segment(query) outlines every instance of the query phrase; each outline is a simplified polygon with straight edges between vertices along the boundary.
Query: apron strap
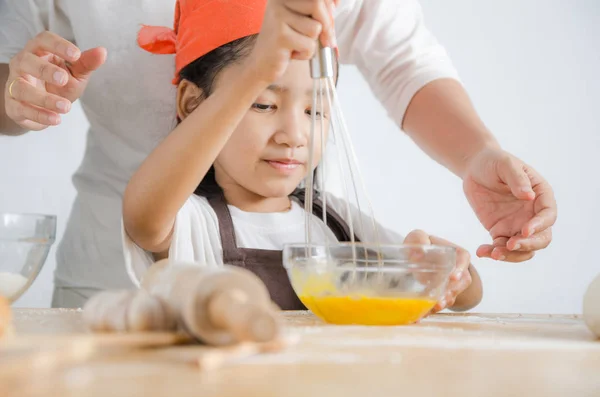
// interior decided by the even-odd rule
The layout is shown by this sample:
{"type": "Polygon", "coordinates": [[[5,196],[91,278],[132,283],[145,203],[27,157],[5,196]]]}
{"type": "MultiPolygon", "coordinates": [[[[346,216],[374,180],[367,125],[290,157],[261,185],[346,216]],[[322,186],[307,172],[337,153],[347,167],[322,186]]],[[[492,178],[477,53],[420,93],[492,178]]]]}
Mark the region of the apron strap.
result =
{"type": "Polygon", "coordinates": [[[207,198],[211,206],[215,212],[218,220],[220,237],[223,251],[223,259],[228,258],[229,261],[241,260],[242,259],[238,250],[234,227],[231,215],[227,203],[223,194],[219,194],[207,198]]]}
{"type": "MultiPolygon", "coordinates": [[[[336,237],[340,242],[351,242],[351,236],[348,224],[334,209],[327,209],[327,225],[332,231],[336,237]]],[[[323,206],[322,202],[319,198],[313,199],[313,215],[322,219],[323,215],[323,206]]],[[[298,199],[302,205],[304,205],[306,196],[305,189],[296,189],[292,194],[292,196],[298,199]]],[[[355,236],[355,241],[360,243],[360,240],[355,236]]]]}

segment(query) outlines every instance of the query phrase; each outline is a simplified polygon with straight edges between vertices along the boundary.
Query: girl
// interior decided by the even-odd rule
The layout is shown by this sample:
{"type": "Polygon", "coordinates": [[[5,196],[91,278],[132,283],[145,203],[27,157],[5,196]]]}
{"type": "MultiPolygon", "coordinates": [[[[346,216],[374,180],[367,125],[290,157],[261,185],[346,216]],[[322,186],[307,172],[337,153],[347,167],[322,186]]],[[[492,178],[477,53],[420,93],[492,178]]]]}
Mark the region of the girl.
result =
{"type": "MultiPolygon", "coordinates": [[[[131,179],[125,193],[123,208],[124,244],[127,267],[136,284],[146,268],[158,259],[167,257],[217,266],[224,263],[246,267],[257,274],[266,284],[274,301],[283,309],[304,309],[291,287],[281,261],[281,251],[283,244],[303,241],[305,219],[302,194],[297,188],[308,172],[313,172],[322,156],[317,150],[313,164],[308,164],[308,143],[310,126],[312,82],[308,64],[320,39],[325,46],[334,46],[330,8],[326,0],[271,0],[266,5],[266,0],[179,0],[176,7],[174,30],[145,26],[140,32],[138,42],[144,49],[157,54],[176,53],[177,114],[180,122],[173,132],[154,150],[131,179]]],[[[459,250],[458,262],[446,296],[437,306],[436,311],[448,306],[461,311],[475,306],[481,299],[480,282],[464,250],[459,250]]],[[[338,214],[345,206],[342,200],[328,197],[328,225],[320,221],[319,202],[316,203],[314,240],[324,242],[349,241],[348,226],[338,214]]],[[[439,244],[446,242],[418,231],[408,235],[404,242],[439,244]]],[[[393,231],[380,228],[378,239],[383,243],[401,243],[404,239],[393,231]]],[[[376,237],[359,228],[355,233],[360,240],[373,241],[376,237]]],[[[328,109],[315,117],[329,118],[328,109]]],[[[357,219],[365,216],[357,212],[352,216],[357,219]]]]}

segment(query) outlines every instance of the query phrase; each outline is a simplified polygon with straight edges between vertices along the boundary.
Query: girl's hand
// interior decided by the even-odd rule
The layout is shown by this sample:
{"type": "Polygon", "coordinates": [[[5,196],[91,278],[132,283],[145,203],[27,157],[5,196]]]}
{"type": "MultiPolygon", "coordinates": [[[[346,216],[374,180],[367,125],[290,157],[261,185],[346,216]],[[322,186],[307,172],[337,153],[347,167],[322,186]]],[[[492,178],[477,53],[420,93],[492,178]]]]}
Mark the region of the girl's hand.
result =
{"type": "Polygon", "coordinates": [[[278,79],[285,71],[291,59],[302,60],[310,60],[318,46],[318,38],[325,47],[336,47],[333,19],[334,0],[268,0],[262,27],[250,59],[254,67],[254,75],[260,80],[268,84],[278,79]]]}
{"type": "Polygon", "coordinates": [[[82,53],[76,46],[65,39],[53,33],[45,31],[39,34],[27,43],[24,49],[12,58],[9,63],[9,76],[4,90],[6,115],[22,128],[38,131],[60,123],[60,114],[65,114],[70,111],[72,103],[81,96],[92,72],[102,65],[106,58],[106,50],[102,48],[95,48],[82,53]]]}
{"type": "Polygon", "coordinates": [[[431,245],[448,246],[456,248],[456,262],[455,267],[450,277],[445,295],[441,298],[433,309],[432,313],[438,312],[446,308],[451,308],[454,304],[458,296],[468,288],[472,282],[472,278],[469,271],[470,261],[470,254],[464,249],[443,239],[429,235],[420,230],[416,230],[409,233],[404,240],[404,244],[414,244],[431,245]]]}

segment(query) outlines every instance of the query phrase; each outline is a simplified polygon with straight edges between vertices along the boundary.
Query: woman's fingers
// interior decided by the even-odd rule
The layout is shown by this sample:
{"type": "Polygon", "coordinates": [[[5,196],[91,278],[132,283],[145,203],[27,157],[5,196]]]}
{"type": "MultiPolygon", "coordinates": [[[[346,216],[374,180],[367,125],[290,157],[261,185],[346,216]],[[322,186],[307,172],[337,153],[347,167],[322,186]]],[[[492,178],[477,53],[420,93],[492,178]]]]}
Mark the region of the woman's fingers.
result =
{"type": "Polygon", "coordinates": [[[547,229],[554,225],[557,219],[557,207],[553,192],[549,186],[546,191],[539,194],[535,204],[536,209],[536,213],[522,228],[521,232],[524,236],[528,237],[536,233],[547,229]]]}
{"type": "Polygon", "coordinates": [[[522,235],[511,237],[508,241],[506,245],[507,249],[511,251],[519,251],[523,252],[534,251],[544,249],[549,246],[552,240],[552,230],[553,229],[549,228],[544,230],[529,237],[523,237],[522,235]]]}
{"type": "MultiPolygon", "coordinates": [[[[87,79],[91,74],[104,64],[107,58],[107,50],[103,47],[96,47],[82,52],[78,60],[74,62],[69,62],[69,66],[68,68],[71,73],[73,78],[79,81],[87,79]]],[[[59,62],[60,65],[65,65],[65,62],[59,62]]],[[[61,61],[59,58],[57,61],[61,61]]]]}
{"type": "Polygon", "coordinates": [[[30,121],[40,125],[36,127],[44,127],[42,128],[31,128],[35,130],[39,130],[48,126],[52,126],[60,124],[60,117],[55,113],[42,108],[31,105],[24,102],[14,100],[6,104],[7,110],[7,114],[16,122],[20,124],[30,121]]]}
{"type": "Polygon", "coordinates": [[[505,237],[497,237],[490,246],[488,243],[479,247],[476,253],[478,257],[483,258],[485,257],[498,260],[502,260],[498,250],[498,248],[505,247],[509,239],[505,237]]]}
{"type": "Polygon", "coordinates": [[[71,101],[60,96],[46,92],[54,87],[54,93],[59,88],[67,85],[71,77],[67,70],[61,68],[58,62],[77,62],[81,55],[81,51],[72,43],[54,33],[46,31],[39,34],[27,43],[24,49],[11,59],[9,63],[9,77],[6,85],[5,94],[6,101],[5,106],[8,117],[26,129],[38,131],[60,123],[59,113],[67,113],[71,108],[71,101]]]}
{"type": "Polygon", "coordinates": [[[46,59],[38,56],[32,53],[27,52],[19,55],[11,60],[11,72],[15,75],[23,77],[27,75],[43,81],[49,84],[60,86],[64,86],[68,81],[69,77],[67,71],[53,64],[46,59]]]}
{"type": "Polygon", "coordinates": [[[24,51],[32,53],[36,55],[41,56],[48,54],[53,54],[70,62],[74,62],[78,60],[81,54],[79,48],[72,43],[56,34],[48,31],[44,31],[37,35],[34,39],[29,41],[25,47],[24,51]]]}
{"type": "MultiPolygon", "coordinates": [[[[67,113],[71,107],[71,102],[57,95],[51,94],[39,89],[27,81],[21,78],[19,78],[10,84],[12,84],[11,91],[13,99],[27,105],[31,105],[49,111],[44,114],[67,113]]],[[[55,124],[48,119],[47,121],[51,124],[55,124]]],[[[38,119],[33,121],[41,122],[38,119]]],[[[20,115],[24,115],[23,111],[20,115]]]]}
{"type": "Polygon", "coordinates": [[[510,251],[505,247],[495,247],[492,253],[491,258],[499,261],[515,263],[522,262],[532,259],[535,255],[535,252],[531,251],[526,252],[514,251],[510,251]]]}
{"type": "Polygon", "coordinates": [[[491,254],[494,248],[495,248],[493,245],[489,244],[485,244],[480,246],[479,246],[476,252],[477,257],[482,258],[491,258],[491,254]]]}
{"type": "Polygon", "coordinates": [[[489,258],[500,261],[515,263],[529,260],[535,256],[535,251],[546,248],[550,243],[552,239],[552,233],[551,229],[547,229],[530,237],[524,237],[521,235],[509,238],[505,237],[499,237],[495,239],[492,245],[487,244],[479,247],[477,251],[477,256],[482,257],[489,258]]]}

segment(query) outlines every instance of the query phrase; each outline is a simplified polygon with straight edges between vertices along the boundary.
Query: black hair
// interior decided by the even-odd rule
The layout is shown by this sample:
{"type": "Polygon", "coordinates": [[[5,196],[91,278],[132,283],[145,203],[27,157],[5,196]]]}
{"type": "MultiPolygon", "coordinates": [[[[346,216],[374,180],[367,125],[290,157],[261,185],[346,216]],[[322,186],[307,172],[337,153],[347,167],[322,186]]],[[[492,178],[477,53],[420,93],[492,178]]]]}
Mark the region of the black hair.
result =
{"type": "MultiPolygon", "coordinates": [[[[202,92],[201,96],[196,101],[189,104],[190,108],[186,109],[189,113],[203,100],[209,97],[213,91],[216,78],[225,68],[241,60],[249,55],[256,40],[257,35],[251,35],[233,41],[219,47],[192,62],[186,66],[180,71],[179,76],[180,80],[187,80],[195,84],[202,92]]],[[[207,197],[221,194],[221,189],[216,181],[214,168],[212,165],[209,170],[194,192],[194,194],[207,197]]]]}
{"type": "Polygon", "coordinates": [[[202,95],[199,100],[205,99],[212,94],[216,77],[227,67],[241,60],[249,55],[258,35],[251,35],[233,41],[219,47],[192,62],[186,66],[180,71],[179,76],[180,80],[184,79],[193,83],[202,90],[202,95]]]}
{"type": "MultiPolygon", "coordinates": [[[[186,111],[191,112],[203,100],[207,98],[212,94],[217,76],[227,67],[241,60],[250,54],[258,35],[256,34],[238,39],[221,46],[202,56],[189,64],[182,69],[179,74],[179,80],[185,79],[195,84],[202,92],[201,96],[194,102],[189,103],[189,107],[186,111]]],[[[211,197],[223,193],[216,180],[214,166],[211,167],[194,192],[198,196],[211,197]]],[[[337,82],[340,67],[336,67],[336,76],[335,81],[337,82]]],[[[316,178],[316,169],[314,174],[316,178]]]]}

